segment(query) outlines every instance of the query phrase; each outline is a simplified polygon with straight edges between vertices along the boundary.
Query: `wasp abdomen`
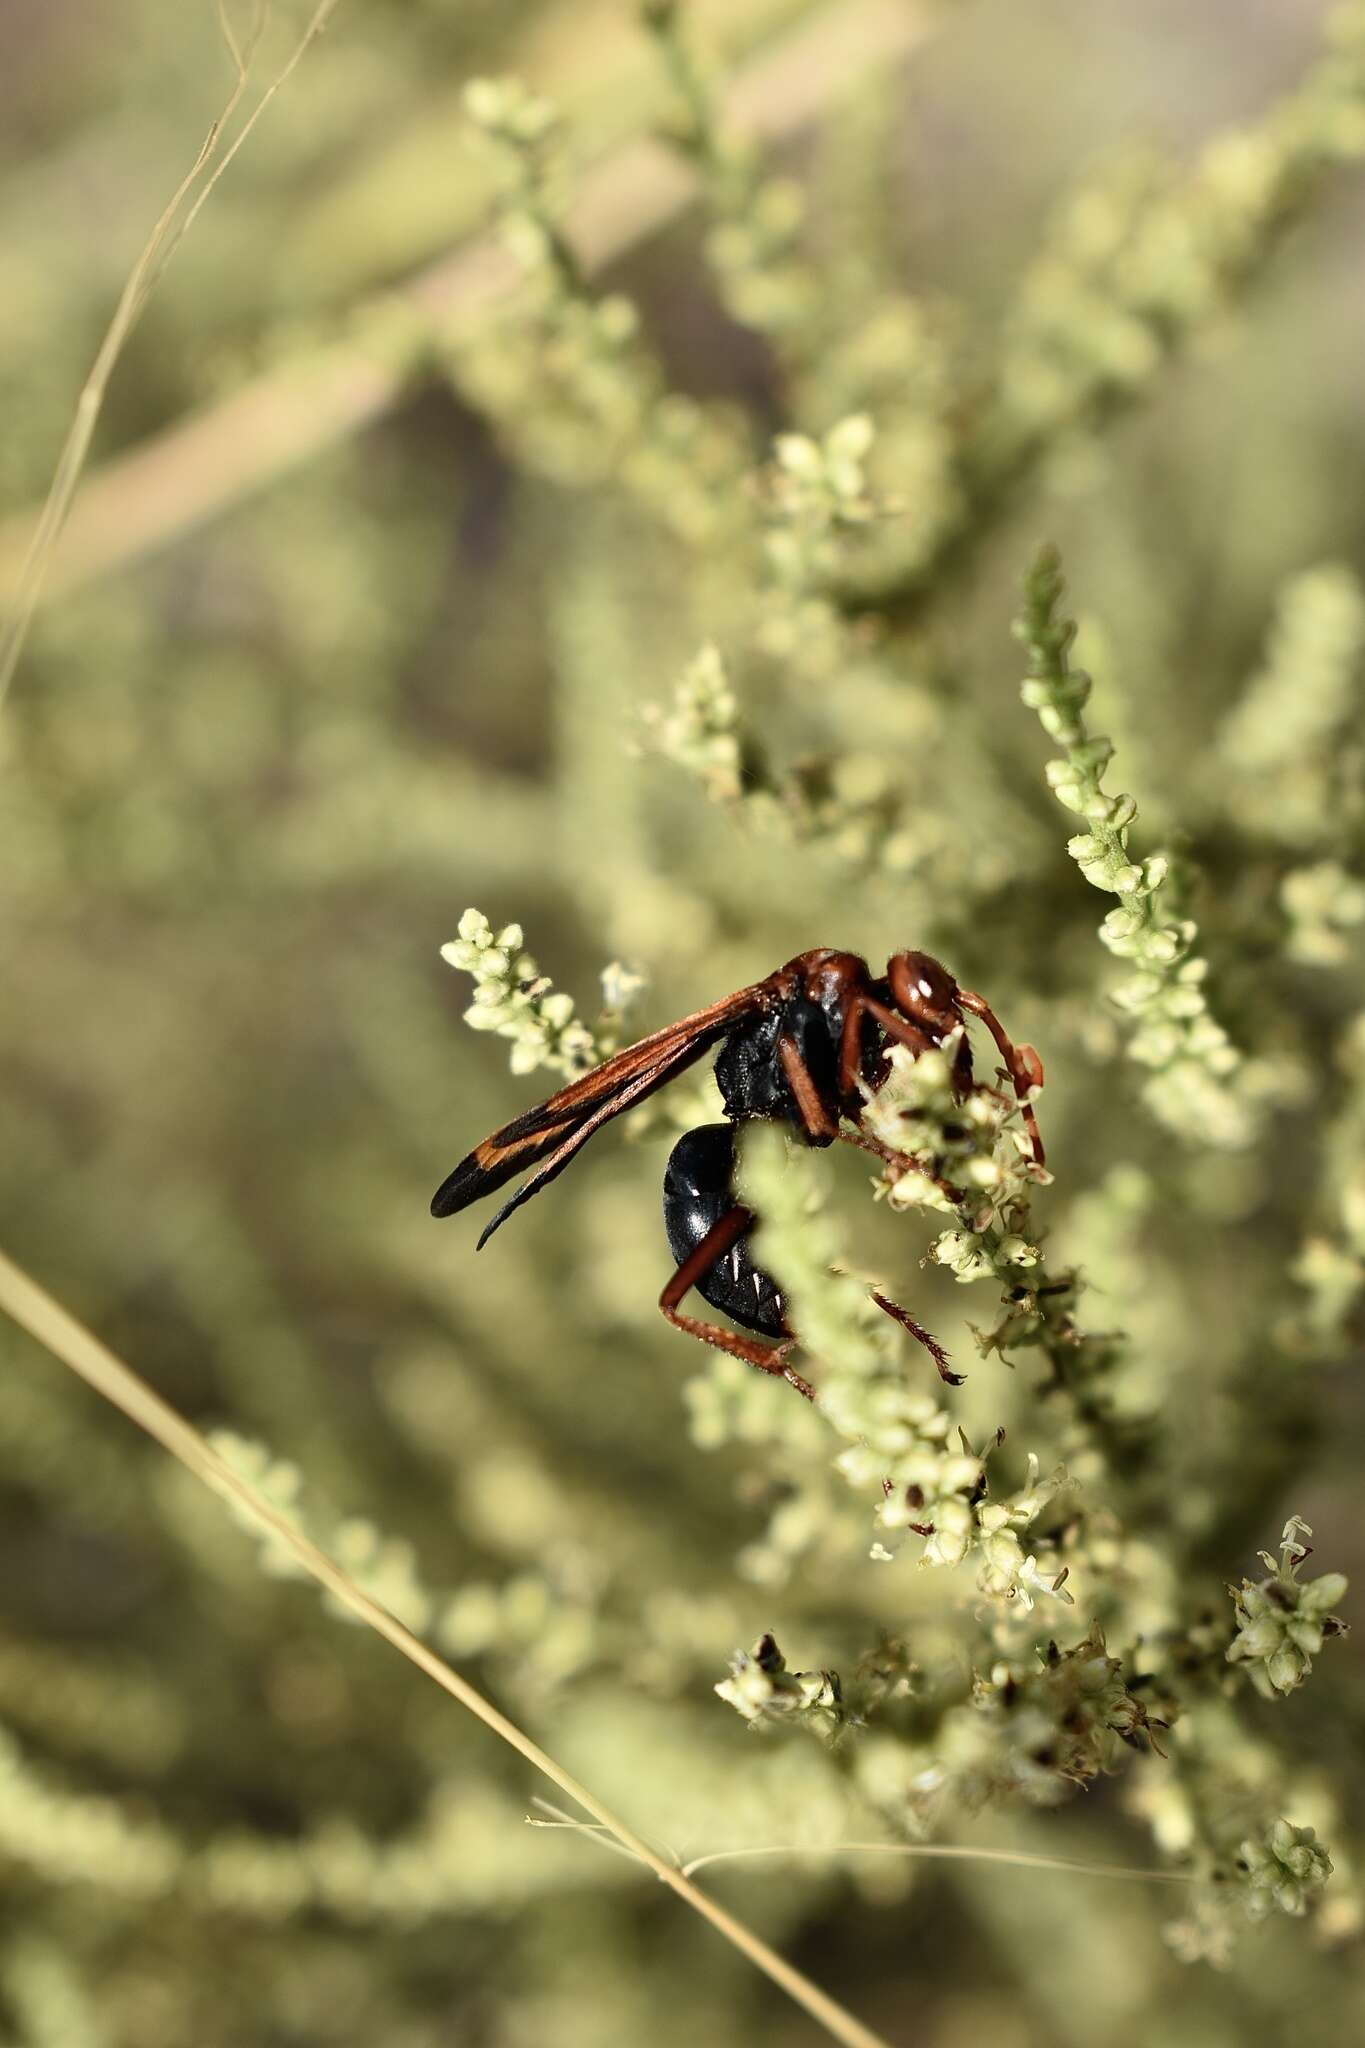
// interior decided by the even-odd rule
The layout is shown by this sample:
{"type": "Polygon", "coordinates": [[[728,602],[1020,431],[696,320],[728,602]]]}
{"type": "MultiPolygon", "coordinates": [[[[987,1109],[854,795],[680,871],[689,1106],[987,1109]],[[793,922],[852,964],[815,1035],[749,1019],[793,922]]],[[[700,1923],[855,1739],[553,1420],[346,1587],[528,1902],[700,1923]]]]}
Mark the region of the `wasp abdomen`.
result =
{"type": "MultiPolygon", "coordinates": [[[[675,1146],[665,1169],[663,1207],[665,1227],[676,1265],[681,1266],[722,1218],[734,1208],[735,1129],[728,1124],[714,1124],[688,1131],[675,1146]]],[[[754,1264],[747,1237],[740,1237],[695,1283],[704,1300],[744,1328],[779,1339],[787,1335],[782,1296],[775,1282],[754,1264]]]]}

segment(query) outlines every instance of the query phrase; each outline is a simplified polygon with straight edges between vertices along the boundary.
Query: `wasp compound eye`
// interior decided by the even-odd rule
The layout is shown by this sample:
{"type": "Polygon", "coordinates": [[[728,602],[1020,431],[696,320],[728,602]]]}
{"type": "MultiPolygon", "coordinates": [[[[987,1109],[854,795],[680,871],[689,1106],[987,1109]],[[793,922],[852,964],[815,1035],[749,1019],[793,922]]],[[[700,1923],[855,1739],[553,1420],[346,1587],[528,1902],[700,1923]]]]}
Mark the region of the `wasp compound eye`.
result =
{"type": "Polygon", "coordinates": [[[957,1010],[957,984],[945,968],[931,956],[922,952],[908,952],[895,955],[888,964],[888,978],[894,1000],[907,1017],[931,1019],[949,1028],[960,1021],[957,1010]]]}

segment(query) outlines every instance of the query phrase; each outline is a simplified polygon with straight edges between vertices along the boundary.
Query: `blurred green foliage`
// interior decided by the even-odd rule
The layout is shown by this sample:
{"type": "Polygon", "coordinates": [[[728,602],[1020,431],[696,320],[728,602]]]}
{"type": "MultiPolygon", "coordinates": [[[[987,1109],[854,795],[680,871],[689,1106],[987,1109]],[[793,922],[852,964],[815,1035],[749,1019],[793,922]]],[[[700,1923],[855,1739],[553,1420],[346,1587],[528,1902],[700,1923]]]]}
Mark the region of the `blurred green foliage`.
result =
{"type": "MultiPolygon", "coordinates": [[[[192,1416],[235,1435],[238,1455],[603,1797],[677,1852],[936,1838],[1218,1876],[1220,1891],[870,1855],[742,1862],[703,1880],[892,2042],[1270,2044],[1359,2037],[1365,1669],[1323,1621],[1362,1578],[1358,1319],[1365,1250],[1361,755],[1365,8],[1256,4],[925,8],[923,43],[879,42],[894,12],[850,0],[687,6],[344,4],[214,195],[157,292],[116,377],[98,451],[109,458],[283,365],[307,407],[327,356],[391,290],[406,380],[385,415],[207,525],[52,601],[39,618],[3,729],[4,1246],[192,1416]],[[865,1161],[839,1157],[813,1218],[800,1164],[759,1158],[830,1414],[666,1331],[651,1304],[668,1268],[655,1191],[668,1141],[715,1101],[695,1074],[598,1146],[476,1260],[471,1227],[430,1222],[429,1191],[467,1145],[553,1084],[507,1072],[585,1055],[575,1016],[552,995],[530,1022],[484,959],[488,1030],[462,1028],[469,987],[438,958],[471,903],[524,940],[602,1044],[669,1022],[812,945],[934,949],[1043,1055],[1050,1186],[991,1180],[1003,1128],[952,1138],[928,1072],[907,1083],[928,1138],[970,1151],[1005,1221],[923,1216],[915,1184],[873,1206],[865,1161]],[[693,195],[599,272],[564,225],[586,167],[661,125],[693,195]],[[415,324],[403,279],[497,215],[522,281],[475,323],[415,324]],[[832,1246],[921,1315],[969,1377],[945,1390],[922,1352],[820,1278],[832,1246]],[[1029,710],[1011,624],[1042,538],[1060,545],[1081,629],[1070,661],[1050,569],[1030,585],[1029,710]],[[903,1455],[946,1506],[929,1540],[900,1496],[869,1559],[884,1463],[903,1455]],[[1291,1514],[1312,1524],[1320,1577],[1247,1575],[1291,1514]],[[782,54],[821,30],[867,59],[824,82],[782,54]],[[1236,1117],[1168,1080],[1196,1033],[1236,1117]],[[969,1326],[1013,1259],[1022,1290],[979,1351],[969,1326]],[[751,65],[746,131],[725,111],[717,52],[751,65]]],[[[526,1825],[527,1771],[383,1650],[276,1575],[206,1496],[10,1331],[0,1401],[0,2040],[9,2048],[414,2048],[811,2039],[810,2024],[621,1858],[526,1825]]],[[[214,8],[12,8],[0,30],[2,496],[16,515],[40,495],[121,280],[223,95],[214,8]]]]}

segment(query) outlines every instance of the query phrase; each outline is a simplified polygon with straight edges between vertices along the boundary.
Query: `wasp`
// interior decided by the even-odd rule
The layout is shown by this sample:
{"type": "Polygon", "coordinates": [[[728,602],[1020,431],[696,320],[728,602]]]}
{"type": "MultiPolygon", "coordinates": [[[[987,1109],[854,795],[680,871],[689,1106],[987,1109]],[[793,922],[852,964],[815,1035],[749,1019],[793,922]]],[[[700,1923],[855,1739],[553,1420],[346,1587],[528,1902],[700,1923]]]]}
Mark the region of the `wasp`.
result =
{"type": "MultiPolygon", "coordinates": [[[[648,1098],[719,1044],[715,1075],[728,1121],[688,1131],[676,1143],[665,1168],[662,1214],[675,1269],[660,1294],[659,1307],[672,1326],[794,1386],[809,1399],[813,1390],[788,1362],[796,1344],[780,1287],[754,1261],[747,1241],[756,1219],[735,1192],[737,1126],[755,1118],[785,1122],[806,1145],[825,1148],[840,1138],[887,1155],[860,1127],[865,1102],[887,1077],[890,1048],[900,1044],[916,1054],[940,1047],[956,1033],[952,1082],[960,1100],[976,1087],[965,1023],[968,1013],[987,1025],[1017,1097],[1037,1165],[1045,1161],[1031,1094],[1044,1080],[1041,1062],[1031,1046],[1014,1047],[989,1005],[925,952],[897,952],[878,979],[859,955],[820,947],[801,953],[762,979],[619,1051],[480,1143],[450,1172],[431,1202],[433,1216],[449,1216],[482,1199],[528,1168],[535,1169],[482,1230],[480,1249],[508,1217],[556,1178],[602,1125],[648,1098]],[[684,1313],[681,1304],[692,1289],[738,1328],[727,1329],[684,1313]]],[[[959,1383],[942,1349],[907,1311],[874,1292],[877,1304],[929,1349],[944,1380],[959,1383]]]]}

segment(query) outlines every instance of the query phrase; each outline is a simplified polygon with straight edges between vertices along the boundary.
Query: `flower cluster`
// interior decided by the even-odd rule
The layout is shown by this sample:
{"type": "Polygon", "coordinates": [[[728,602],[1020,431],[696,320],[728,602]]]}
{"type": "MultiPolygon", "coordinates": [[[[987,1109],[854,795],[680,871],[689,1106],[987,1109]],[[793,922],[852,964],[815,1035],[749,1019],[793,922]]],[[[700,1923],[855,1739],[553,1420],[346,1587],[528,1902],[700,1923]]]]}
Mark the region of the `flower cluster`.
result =
{"type": "MultiPolygon", "coordinates": [[[[820,845],[856,869],[874,864],[894,873],[913,868],[930,835],[905,829],[904,802],[886,761],[861,752],[808,756],[776,772],[743,715],[724,660],[715,645],[708,642],[685,669],[669,706],[648,709],[645,720],[658,751],[696,778],[711,802],[741,807],[745,824],[756,833],[820,845]]],[[[781,623],[771,614],[760,637],[769,640],[768,653],[783,652],[790,620],[781,623]]],[[[827,607],[813,600],[798,609],[825,614],[827,607]]]]}
{"type": "Polygon", "coordinates": [[[879,1191],[893,1208],[951,1215],[954,1224],[931,1241],[927,1257],[951,1272],[958,1283],[995,1282],[1001,1289],[1001,1311],[990,1331],[976,1333],[984,1354],[1041,1346],[1059,1379],[1075,1391],[1081,1376],[1104,1370],[1109,1350],[1101,1340],[1083,1338],[1070,1319],[1077,1287],[1073,1275],[1050,1276],[1031,1216],[1032,1192],[1051,1178],[1036,1162],[1015,1095],[980,1087],[959,1102],[953,1084],[953,1039],[943,1049],[913,1056],[900,1047],[891,1053],[886,1081],[864,1107],[863,1126],[883,1147],[885,1165],[879,1191]]]}
{"type": "Polygon", "coordinates": [[[1240,811],[1265,835],[1304,852],[1334,850],[1346,828],[1359,823],[1359,747],[1352,730],[1365,673],[1365,595],[1350,568],[1328,562],[1291,578],[1281,591],[1263,664],[1251,679],[1218,735],[1219,756],[1231,771],[1231,794],[1240,811]]]}
{"type": "Polygon", "coordinates": [[[1361,927],[1365,924],[1365,883],[1334,859],[1297,866],[1286,874],[1280,886],[1280,899],[1287,926],[1285,948],[1287,958],[1306,965],[1321,967],[1340,967],[1349,961],[1361,927]]]}
{"type": "Polygon", "coordinates": [[[1054,228],[1003,323],[1004,346],[994,399],[978,426],[974,465],[998,484],[1064,435],[1146,392],[1175,352],[1224,314],[1272,251],[1282,230],[1333,164],[1357,160],[1365,149],[1365,53],[1357,9],[1347,5],[1328,17],[1329,48],[1259,125],[1215,134],[1185,175],[1152,153],[1127,151],[1060,206],[1054,228]]]}
{"type": "Polygon", "coordinates": [[[1267,1698],[1290,1693],[1303,1683],[1325,1639],[1345,1633],[1345,1626],[1332,1611],[1347,1591],[1347,1577],[1336,1571],[1302,1583],[1297,1574],[1311,1552],[1303,1540],[1313,1532],[1299,1517],[1291,1517],[1283,1528],[1278,1562],[1269,1552],[1259,1552],[1269,1575],[1259,1582],[1243,1581],[1240,1588],[1229,1588],[1236,1610],[1237,1632],[1226,1654],[1229,1662],[1247,1664],[1253,1685],[1267,1698]]]}
{"type": "Polygon", "coordinates": [[[765,1634],[750,1652],[737,1652],[731,1660],[731,1676],[714,1687],[715,1693],[752,1725],[800,1717],[823,1732],[835,1732],[842,1721],[842,1690],[836,1672],[790,1672],[772,1634],[765,1634]]]}
{"type": "MultiPolygon", "coordinates": [[[[806,1153],[790,1147],[779,1132],[762,1125],[745,1134],[742,1189],[760,1217],[754,1254],[779,1280],[804,1346],[825,1364],[818,1407],[845,1444],[835,1468],[858,1491],[879,1493],[872,1557],[887,1562],[910,1536],[921,1539],[921,1563],[952,1568],[972,1557],[981,1594],[1027,1613],[1039,1596],[1068,1601],[1066,1562],[1038,1525],[1069,1480],[1063,1467],[1043,1477],[1038,1459],[1030,1454],[1022,1486],[993,1498],[987,1465],[1001,1438],[978,1452],[954,1425],[946,1407],[908,1382],[892,1326],[877,1313],[866,1284],[839,1269],[839,1249],[806,1153]]],[[[1017,1108],[992,1092],[978,1091],[958,1105],[951,1094],[949,1058],[934,1051],[915,1057],[897,1048],[889,1081],[865,1108],[866,1127],[881,1139],[924,1148],[920,1165],[893,1163],[884,1186],[897,1206],[950,1204],[941,1175],[948,1152],[966,1179],[973,1162],[992,1167],[995,1141],[1004,1131],[1009,1165],[978,1177],[971,1258],[983,1274],[1006,1275],[1014,1292],[1026,1242],[1015,1229],[1000,1228],[990,1204],[1019,1198],[1007,1185],[1013,1171],[1022,1186],[1029,1171],[1014,1143],[1017,1108]],[[941,1122],[930,1132],[931,1103],[953,1135],[945,1140],[941,1122]]]]}
{"type": "Polygon", "coordinates": [[[1070,838],[1067,850],[1091,885],[1120,899],[1100,925],[1100,940],[1114,956],[1132,963],[1137,971],[1111,991],[1111,999],[1131,1021],[1129,1054],[1152,1071],[1144,1093],[1155,1115],[1183,1136],[1226,1146],[1245,1146],[1255,1133],[1254,1106],[1237,1080],[1242,1057],[1211,1013],[1204,989],[1208,963],[1193,952],[1198,926],[1170,906],[1182,878],[1167,854],[1133,860],[1127,839],[1138,810],[1131,794],[1107,794],[1102,781],[1113,752],[1110,740],[1090,733],[1081,714],[1091,689],[1090,678],[1068,660],[1076,625],[1058,614],[1064,586],[1056,551],[1043,550],[1025,584],[1025,609],[1015,629],[1028,651],[1030,674],[1021,686],[1023,699],[1065,753],[1046,764],[1047,781],[1058,801],[1085,821],[1086,830],[1070,838]]]}
{"type": "Polygon", "coordinates": [[[837,562],[836,538],[847,529],[865,527],[885,509],[870,491],[865,467],[874,442],[873,421],[864,413],[839,421],[820,440],[796,432],[778,435],[774,447],[774,460],[766,479],[766,497],[771,521],[766,554],[779,587],[795,592],[816,591],[829,577],[837,562]]]}
{"type": "Polygon", "coordinates": [[[576,1016],[573,998],[555,988],[524,949],[522,926],[511,923],[495,934],[486,916],[471,908],[459,919],[458,938],[440,948],[444,961],[475,979],[474,997],[464,1019],[472,1029],[512,1040],[511,1070],[520,1075],[545,1067],[571,1077],[588,1069],[612,1049],[620,1016],[643,984],[641,978],[615,962],[602,971],[605,1023],[594,1032],[576,1016]]]}
{"type": "Polygon", "coordinates": [[[552,103],[529,89],[515,77],[479,78],[470,81],[465,90],[464,105],[468,117],[488,135],[519,151],[543,151],[557,136],[560,126],[559,117],[552,103]]]}
{"type": "Polygon", "coordinates": [[[529,463],[567,484],[612,477],[680,538],[694,544],[713,541],[720,524],[752,525],[752,514],[737,486],[749,460],[749,439],[727,411],[670,388],[661,363],[643,336],[635,304],[620,292],[595,293],[561,224],[564,202],[559,187],[563,133],[556,109],[513,79],[475,81],[465,92],[466,112],[511,168],[501,219],[503,238],[525,275],[525,298],[517,318],[444,340],[450,377],[494,419],[529,463]]]}
{"type": "Polygon", "coordinates": [[[738,701],[727,674],[719,649],[708,642],[685,668],[667,708],[656,708],[649,720],[659,751],[697,779],[712,802],[735,803],[745,793],[744,750],[738,701]]]}
{"type": "MultiPolygon", "coordinates": [[[[413,1547],[406,1539],[390,1536],[365,1517],[327,1517],[306,1502],[300,1470],[289,1460],[277,1458],[264,1444],[226,1430],[211,1433],[211,1446],[280,1516],[301,1530],[329,1554],[365,1592],[418,1633],[425,1629],[433,1613],[433,1600],[421,1580],[413,1547]]],[[[309,1574],[275,1529],[234,1498],[230,1504],[234,1517],[257,1539],[262,1569],[275,1578],[306,1579],[309,1574]]],[[[355,1623],[353,1611],[328,1593],[323,1602],[339,1619],[355,1623]]]]}
{"type": "MultiPolygon", "coordinates": [[[[987,1493],[987,1460],[1002,1439],[1000,1432],[987,1450],[977,1454],[960,1431],[961,1452],[946,1449],[932,1463],[919,1446],[902,1462],[877,1514],[878,1527],[889,1532],[911,1531],[925,1538],[921,1564],[956,1567],[972,1553],[978,1565],[976,1586],[984,1596],[1031,1612],[1038,1598],[1051,1598],[1071,1605],[1072,1597],[1066,1586],[1068,1567],[1060,1562],[1054,1538],[1034,1534],[1034,1549],[1026,1551],[1022,1539],[1070,1482],[1062,1465],[1044,1479],[1036,1454],[1028,1453],[1026,1482],[1014,1491],[994,1499],[987,1493]],[[905,1477],[906,1469],[924,1477],[905,1477]]],[[[865,1461],[846,1454],[838,1462],[847,1475],[860,1474],[865,1461]]],[[[871,1554],[881,1561],[894,1553],[879,1541],[871,1554]]]]}
{"type": "Polygon", "coordinates": [[[907,1782],[900,1783],[883,1767],[884,1791],[894,1805],[905,1799],[924,1822],[948,1794],[974,1809],[1000,1797],[1017,1797],[1036,1805],[1052,1805],[1116,1766],[1124,1746],[1155,1745],[1155,1723],[1128,1685],[1120,1661],[1109,1655],[1102,1632],[1094,1625],[1082,1640],[1065,1650],[1049,1639],[1025,1659],[1001,1658],[974,1676],[968,1697],[947,1707],[934,1733],[932,1748],[907,1782]]]}
{"type": "Polygon", "coordinates": [[[1250,1917],[1257,1920],[1276,1910],[1297,1917],[1306,1913],[1309,1899],[1325,1885],[1334,1868],[1326,1848],[1317,1841],[1313,1827],[1299,1827],[1280,1817],[1263,1835],[1243,1841],[1237,1863],[1246,1880],[1243,1904],[1250,1917]]]}

